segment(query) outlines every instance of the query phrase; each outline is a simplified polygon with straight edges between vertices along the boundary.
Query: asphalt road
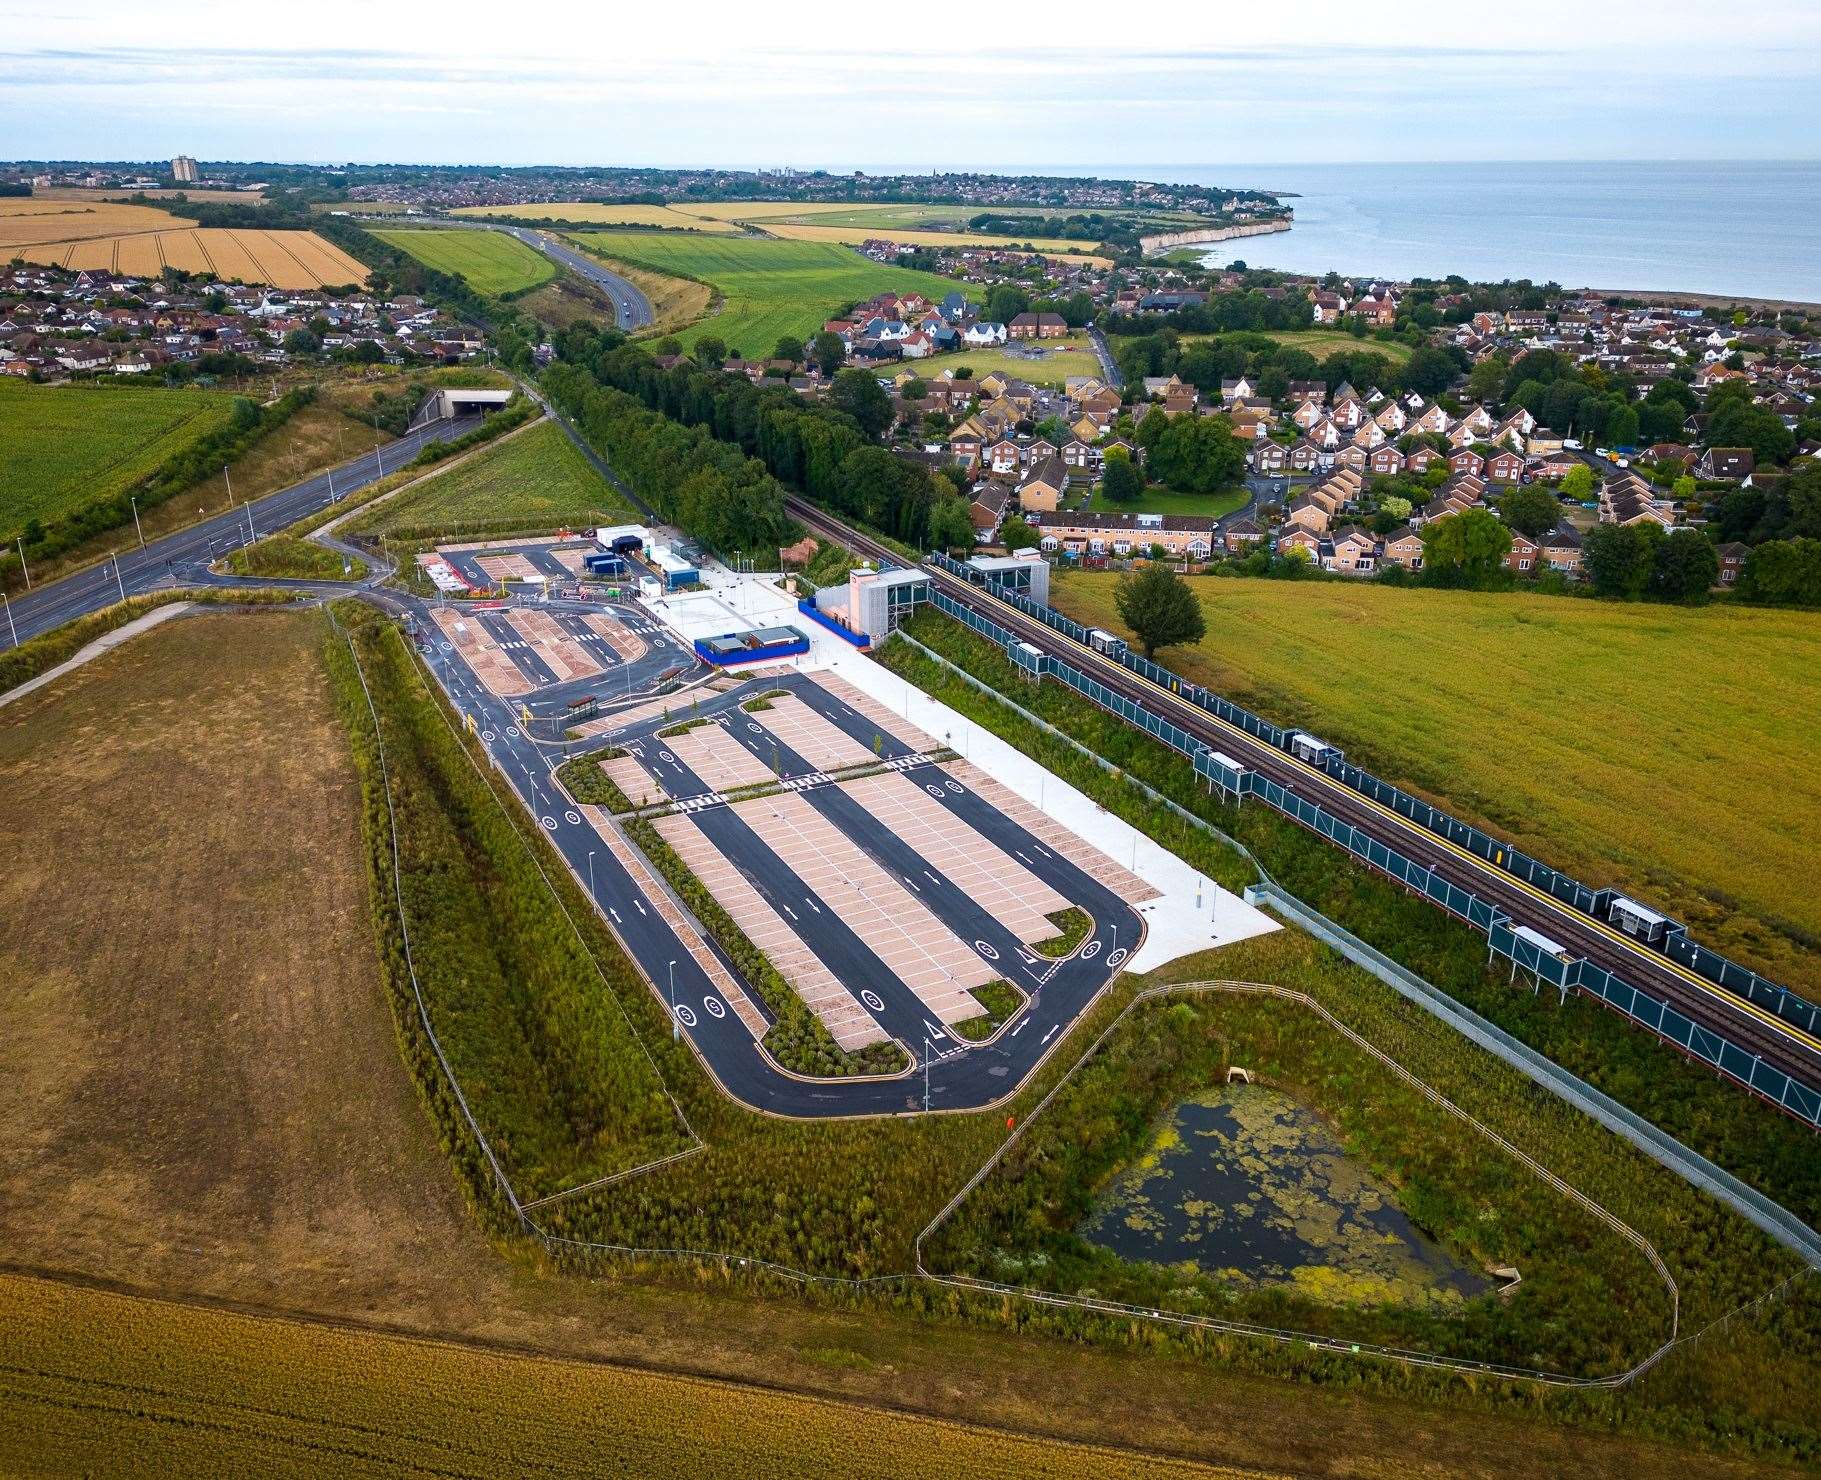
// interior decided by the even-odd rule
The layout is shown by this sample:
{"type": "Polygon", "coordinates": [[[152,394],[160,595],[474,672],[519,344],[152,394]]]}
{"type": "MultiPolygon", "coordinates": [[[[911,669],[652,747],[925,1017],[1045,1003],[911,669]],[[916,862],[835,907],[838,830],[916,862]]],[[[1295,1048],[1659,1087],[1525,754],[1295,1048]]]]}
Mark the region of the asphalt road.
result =
{"type": "Polygon", "coordinates": [[[625,278],[611,271],[597,260],[568,246],[553,236],[528,227],[496,226],[556,262],[571,270],[608,294],[615,306],[617,327],[632,333],[653,324],[653,308],[644,293],[625,278]]]}
{"type": "Polygon", "coordinates": [[[427,423],[375,453],[366,454],[292,486],[222,512],[139,547],[130,529],[122,531],[119,554],[10,600],[12,619],[20,643],[132,595],[179,586],[221,583],[210,579],[206,567],[226,554],[322,508],[334,501],[404,467],[426,443],[454,439],[472,428],[476,419],[466,417],[427,423]]]}

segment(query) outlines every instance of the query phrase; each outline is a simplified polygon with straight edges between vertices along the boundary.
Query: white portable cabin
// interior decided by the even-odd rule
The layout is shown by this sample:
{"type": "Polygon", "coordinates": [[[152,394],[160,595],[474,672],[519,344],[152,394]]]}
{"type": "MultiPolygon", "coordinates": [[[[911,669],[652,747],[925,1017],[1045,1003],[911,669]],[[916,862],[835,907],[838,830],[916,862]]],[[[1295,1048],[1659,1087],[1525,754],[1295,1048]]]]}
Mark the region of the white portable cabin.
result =
{"type": "Polygon", "coordinates": [[[1519,939],[1534,947],[1541,953],[1563,962],[1575,959],[1565,946],[1528,926],[1519,924],[1512,926],[1512,933],[1519,939]]]}
{"type": "Polygon", "coordinates": [[[594,532],[595,542],[601,550],[618,554],[643,551],[646,543],[646,530],[642,525],[630,524],[617,526],[597,528],[594,532]]]}
{"type": "Polygon", "coordinates": [[[1672,922],[1666,917],[1625,896],[1619,895],[1613,898],[1609,906],[1609,919],[1613,924],[1626,933],[1651,944],[1661,944],[1672,922]]]}
{"type": "Polygon", "coordinates": [[[1088,635],[1089,645],[1096,651],[1109,656],[1117,656],[1125,651],[1127,646],[1124,640],[1102,629],[1091,629],[1088,635]]]}
{"type": "Polygon", "coordinates": [[[1288,732],[1286,738],[1290,754],[1307,763],[1320,766],[1332,761],[1344,760],[1344,752],[1338,748],[1305,731],[1295,730],[1288,732]]]}

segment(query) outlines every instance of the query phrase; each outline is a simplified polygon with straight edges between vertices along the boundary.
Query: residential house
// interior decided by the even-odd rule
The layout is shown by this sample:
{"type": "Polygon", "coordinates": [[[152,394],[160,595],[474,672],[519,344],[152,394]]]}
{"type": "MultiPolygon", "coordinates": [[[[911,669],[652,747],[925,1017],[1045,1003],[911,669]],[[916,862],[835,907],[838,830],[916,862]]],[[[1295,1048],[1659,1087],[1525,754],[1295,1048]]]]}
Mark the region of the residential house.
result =
{"type": "Polygon", "coordinates": [[[1383,545],[1382,554],[1384,560],[1413,572],[1422,570],[1424,548],[1421,536],[1416,529],[1408,526],[1386,538],[1383,545]]]}
{"type": "Polygon", "coordinates": [[[1040,533],[1040,548],[1049,553],[1060,552],[1073,556],[1122,556],[1147,553],[1153,545],[1161,545],[1171,557],[1204,560],[1211,554],[1216,520],[1207,516],[1148,513],[1070,511],[1045,511],[1029,516],[1029,521],[1040,533]]]}
{"type": "Polygon", "coordinates": [[[1696,476],[1703,479],[1743,481],[1752,475],[1756,463],[1751,449],[1738,447],[1710,447],[1702,453],[1695,466],[1696,476]]]}
{"type": "Polygon", "coordinates": [[[1017,489],[1020,508],[1028,513],[1032,511],[1053,512],[1058,508],[1061,497],[1068,485],[1068,470],[1059,457],[1053,454],[1034,465],[1017,489]]]}
{"type": "Polygon", "coordinates": [[[1733,587],[1742,575],[1750,554],[1750,547],[1738,541],[1729,541],[1716,546],[1719,560],[1719,584],[1723,587],[1733,587]]]}
{"type": "Polygon", "coordinates": [[[1540,559],[1548,569],[1573,576],[1579,576],[1583,539],[1577,530],[1564,524],[1544,537],[1541,542],[1540,559]]]}

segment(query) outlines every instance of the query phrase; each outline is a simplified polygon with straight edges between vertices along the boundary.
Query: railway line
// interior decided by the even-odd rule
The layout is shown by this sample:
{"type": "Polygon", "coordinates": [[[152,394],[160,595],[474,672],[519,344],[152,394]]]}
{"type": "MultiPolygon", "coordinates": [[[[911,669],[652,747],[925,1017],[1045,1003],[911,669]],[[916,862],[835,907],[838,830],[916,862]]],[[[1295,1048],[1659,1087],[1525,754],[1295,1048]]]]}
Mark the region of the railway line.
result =
{"type": "MultiPolygon", "coordinates": [[[[1276,748],[1028,614],[984,588],[927,563],[922,567],[945,593],[1047,653],[1061,657],[1117,693],[1165,717],[1210,747],[1219,749],[1462,888],[1495,905],[1514,921],[1542,932],[1643,991],[1656,995],[1689,1017],[1806,1084],[1821,1087],[1821,1040],[1752,1002],[1641,946],[1607,923],[1580,912],[1541,889],[1486,862],[1467,849],[1432,832],[1388,806],[1349,788],[1320,769],[1276,748]]],[[[791,513],[809,527],[876,561],[903,563],[896,551],[794,496],[787,501],[791,513]]]]}

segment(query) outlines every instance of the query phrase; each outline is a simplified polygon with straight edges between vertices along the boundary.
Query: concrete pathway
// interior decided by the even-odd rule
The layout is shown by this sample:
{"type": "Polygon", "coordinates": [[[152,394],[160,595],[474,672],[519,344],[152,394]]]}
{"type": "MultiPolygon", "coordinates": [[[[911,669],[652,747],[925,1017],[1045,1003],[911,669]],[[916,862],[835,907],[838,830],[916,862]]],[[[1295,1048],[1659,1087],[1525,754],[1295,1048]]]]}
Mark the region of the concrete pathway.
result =
{"type": "Polygon", "coordinates": [[[90,642],[62,663],[0,695],[0,708],[50,683],[59,677],[90,662],[138,634],[194,608],[198,604],[190,601],[177,601],[153,609],[90,642]]]}

